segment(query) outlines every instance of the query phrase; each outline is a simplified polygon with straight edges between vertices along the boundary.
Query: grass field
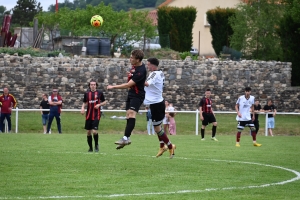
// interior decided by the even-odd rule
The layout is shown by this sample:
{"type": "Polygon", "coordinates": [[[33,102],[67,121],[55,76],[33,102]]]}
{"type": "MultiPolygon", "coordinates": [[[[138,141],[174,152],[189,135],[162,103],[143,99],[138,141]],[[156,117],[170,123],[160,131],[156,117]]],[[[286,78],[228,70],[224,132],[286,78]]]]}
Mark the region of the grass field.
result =
{"type": "Polygon", "coordinates": [[[206,131],[206,141],[201,141],[199,136],[195,135],[195,115],[181,114],[176,116],[178,135],[170,137],[171,141],[177,145],[174,159],[169,159],[168,151],[161,158],[155,158],[158,148],[158,140],[156,136],[148,136],[144,130],[146,125],[145,115],[138,116],[136,129],[131,138],[132,144],[120,150],[115,149],[114,141],[118,140],[123,134],[125,120],[113,120],[108,117],[122,113],[105,113],[106,117],[102,119],[99,132],[100,153],[88,153],[85,130],[83,130],[84,118],[77,113],[62,113],[63,135],[56,134],[54,125],[52,135],[42,135],[40,114],[32,112],[20,112],[19,127],[20,134],[0,133],[0,199],[93,199],[224,199],[300,199],[299,190],[300,186],[299,135],[299,116],[277,116],[276,123],[279,127],[275,129],[275,137],[258,136],[258,142],[263,145],[259,147],[253,147],[248,131],[244,131],[241,138],[241,148],[235,147],[235,124],[234,115],[217,115],[219,125],[217,135],[219,142],[209,140],[210,131],[206,131]],[[278,134],[279,130],[286,130],[285,134],[278,134]]]}
{"type": "Polygon", "coordinates": [[[167,151],[161,158],[155,158],[158,148],[157,136],[139,135],[132,136],[132,144],[120,150],[116,150],[113,142],[120,137],[115,134],[100,134],[100,153],[87,153],[86,134],[54,134],[48,135],[31,133],[29,134],[0,134],[1,143],[0,194],[0,199],[174,199],[178,200],[187,199],[299,199],[300,177],[299,145],[300,137],[294,136],[260,137],[259,142],[263,144],[261,148],[252,146],[251,137],[247,135],[242,135],[240,148],[235,147],[235,141],[234,136],[225,135],[218,137],[219,143],[210,140],[200,141],[200,136],[188,135],[179,135],[169,137],[177,146],[174,159],[169,159],[167,151]]]}

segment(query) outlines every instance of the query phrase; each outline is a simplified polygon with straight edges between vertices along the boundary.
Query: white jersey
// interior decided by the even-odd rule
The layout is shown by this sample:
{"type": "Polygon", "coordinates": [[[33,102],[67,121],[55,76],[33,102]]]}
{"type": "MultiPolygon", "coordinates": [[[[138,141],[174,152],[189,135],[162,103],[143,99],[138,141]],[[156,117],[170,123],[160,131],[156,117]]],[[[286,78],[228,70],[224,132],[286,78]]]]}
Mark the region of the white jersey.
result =
{"type": "Polygon", "coordinates": [[[239,111],[241,115],[241,119],[238,115],[236,118],[237,121],[247,121],[251,120],[251,117],[250,112],[251,108],[255,101],[255,97],[250,95],[249,99],[246,98],[245,95],[239,97],[236,103],[237,104],[239,105],[239,111]]]}
{"type": "Polygon", "coordinates": [[[146,81],[149,85],[148,87],[146,86],[144,87],[145,93],[146,91],[145,97],[144,104],[147,105],[158,103],[163,101],[163,96],[162,96],[164,84],[164,78],[165,80],[164,73],[161,71],[155,71],[151,72],[146,80],[146,81]]]}

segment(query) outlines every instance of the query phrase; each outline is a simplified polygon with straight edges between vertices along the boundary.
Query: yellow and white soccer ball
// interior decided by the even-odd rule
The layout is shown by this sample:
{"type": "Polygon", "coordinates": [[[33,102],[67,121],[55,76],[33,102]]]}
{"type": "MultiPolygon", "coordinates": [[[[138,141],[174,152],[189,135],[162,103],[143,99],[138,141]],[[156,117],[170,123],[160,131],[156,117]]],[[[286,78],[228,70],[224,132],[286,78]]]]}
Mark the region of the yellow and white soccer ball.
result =
{"type": "Polygon", "coordinates": [[[94,15],[91,19],[91,25],[94,27],[99,27],[103,25],[103,18],[99,15],[94,15]]]}

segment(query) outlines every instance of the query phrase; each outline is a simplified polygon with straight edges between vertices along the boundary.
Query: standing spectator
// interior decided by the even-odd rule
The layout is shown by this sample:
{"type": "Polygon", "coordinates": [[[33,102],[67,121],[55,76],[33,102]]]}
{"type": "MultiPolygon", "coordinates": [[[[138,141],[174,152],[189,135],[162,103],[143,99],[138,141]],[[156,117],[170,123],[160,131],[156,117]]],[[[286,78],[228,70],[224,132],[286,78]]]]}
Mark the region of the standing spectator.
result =
{"type": "Polygon", "coordinates": [[[216,134],[217,124],[214,112],[213,111],[212,105],[212,101],[210,97],[211,95],[211,90],[206,88],[205,95],[200,101],[199,106],[199,110],[200,118],[202,122],[201,133],[201,139],[202,141],[206,139],[204,138],[205,134],[205,129],[208,124],[211,123],[213,124],[212,129],[212,135],[211,139],[215,141],[218,141],[215,136],[216,134]]]}
{"type": "Polygon", "coordinates": [[[87,141],[89,148],[88,152],[93,152],[93,148],[92,143],[94,137],[95,147],[95,152],[99,152],[98,135],[98,128],[101,116],[101,107],[105,105],[106,101],[103,92],[97,89],[98,84],[93,80],[92,79],[89,83],[89,89],[84,95],[83,102],[81,110],[81,114],[85,114],[85,105],[87,105],[86,117],[85,124],[85,128],[87,131],[87,141]],[[92,132],[93,134],[93,139],[92,136],[92,132]]]}
{"type": "Polygon", "coordinates": [[[127,124],[125,130],[124,136],[120,140],[115,142],[117,146],[116,149],[121,149],[126,145],[130,145],[131,143],[130,137],[133,130],[135,126],[136,119],[136,115],[138,112],[140,107],[143,102],[145,97],[145,93],[144,86],[147,72],[146,71],[145,65],[142,61],[144,57],[144,54],[142,50],[132,50],[130,58],[130,62],[132,65],[130,72],[127,72],[128,82],[118,85],[108,85],[106,89],[129,89],[127,98],[126,103],[126,112],[127,124]]]}
{"type": "Polygon", "coordinates": [[[3,124],[5,119],[7,120],[8,124],[8,131],[10,134],[11,130],[11,113],[13,108],[16,108],[17,102],[15,98],[11,93],[10,95],[8,88],[6,87],[4,88],[3,89],[3,93],[0,97],[1,109],[0,128],[0,132],[4,131],[3,124]]]}
{"type": "MultiPolygon", "coordinates": [[[[262,111],[261,105],[259,104],[259,100],[255,100],[254,109],[253,113],[255,113],[255,118],[253,122],[255,126],[256,131],[256,135],[258,133],[259,129],[259,122],[258,117],[259,119],[259,115],[258,113],[262,111]]],[[[251,119],[253,116],[253,114],[251,114],[251,119]]]]}
{"type": "Polygon", "coordinates": [[[146,114],[147,124],[147,129],[148,135],[151,135],[151,129],[152,131],[152,135],[155,135],[154,127],[153,125],[151,112],[148,106],[146,106],[146,112],[147,110],[146,114]]]}
{"type": "Polygon", "coordinates": [[[48,134],[51,128],[51,125],[54,118],[55,117],[57,124],[57,128],[60,135],[62,133],[61,126],[61,120],[60,116],[62,105],[62,101],[63,101],[61,97],[58,93],[58,89],[56,88],[54,88],[51,95],[48,97],[48,101],[50,106],[50,110],[49,119],[47,127],[47,132],[48,134]]]}
{"type": "Polygon", "coordinates": [[[270,98],[267,102],[267,106],[266,104],[263,109],[266,112],[270,112],[270,114],[268,114],[268,119],[267,124],[268,122],[268,131],[271,136],[274,136],[272,130],[273,129],[275,128],[275,121],[274,117],[276,116],[276,108],[271,99],[270,98]]]}
{"type": "Polygon", "coordinates": [[[162,94],[163,93],[164,79],[165,79],[164,74],[161,70],[158,70],[159,61],[155,58],[148,58],[147,63],[147,67],[150,73],[145,83],[145,87],[146,95],[144,102],[144,104],[150,104],[150,108],[152,116],[152,119],[155,131],[157,134],[160,145],[159,151],[156,156],[157,157],[161,156],[163,153],[169,149],[170,157],[172,159],[175,154],[176,145],[172,144],[167,135],[162,129],[161,124],[165,116],[165,103],[162,94]]]}
{"type": "MultiPolygon", "coordinates": [[[[47,132],[47,128],[46,126],[49,119],[49,111],[41,111],[42,118],[43,130],[45,135],[47,132]]],[[[40,109],[50,109],[50,105],[48,101],[48,95],[46,94],[42,94],[42,100],[40,104],[40,109]]],[[[49,133],[51,133],[50,131],[49,133]]]]}
{"type": "Polygon", "coordinates": [[[256,132],[255,127],[253,122],[255,117],[255,115],[254,114],[251,120],[250,110],[251,111],[255,110],[254,109],[254,103],[255,99],[254,96],[251,96],[251,88],[246,86],[245,91],[245,95],[239,97],[236,103],[235,107],[237,114],[236,119],[238,123],[237,127],[238,131],[236,135],[236,147],[240,147],[240,139],[242,130],[247,126],[250,127],[252,137],[253,141],[253,145],[257,147],[258,147],[262,146],[256,142],[256,132]]]}
{"type": "Polygon", "coordinates": [[[175,112],[175,108],[174,108],[172,103],[170,103],[169,106],[169,131],[170,135],[176,135],[176,124],[175,117],[176,113],[175,112]]]}
{"type": "Polygon", "coordinates": [[[169,103],[166,99],[165,102],[165,110],[166,108],[165,112],[165,116],[163,120],[163,123],[164,133],[168,134],[169,130],[169,115],[168,111],[169,107],[169,103]]]}

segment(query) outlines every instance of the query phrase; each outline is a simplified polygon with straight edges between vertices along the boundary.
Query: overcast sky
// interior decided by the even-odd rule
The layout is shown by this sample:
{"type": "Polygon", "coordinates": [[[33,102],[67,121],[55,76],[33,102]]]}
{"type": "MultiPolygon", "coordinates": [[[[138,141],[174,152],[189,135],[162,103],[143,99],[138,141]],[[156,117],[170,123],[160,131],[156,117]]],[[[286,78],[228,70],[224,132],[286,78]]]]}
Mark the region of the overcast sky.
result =
{"type": "MultiPolygon", "coordinates": [[[[1,5],[5,6],[7,10],[9,10],[16,6],[17,4],[17,0],[0,0],[0,5],[1,5]]],[[[44,11],[48,11],[48,7],[52,4],[55,4],[56,2],[56,0],[36,0],[37,3],[40,2],[42,7],[44,11]]],[[[62,3],[65,1],[63,0],[58,0],[58,3],[62,3]]],[[[70,1],[73,2],[73,0],[70,1]]]]}

